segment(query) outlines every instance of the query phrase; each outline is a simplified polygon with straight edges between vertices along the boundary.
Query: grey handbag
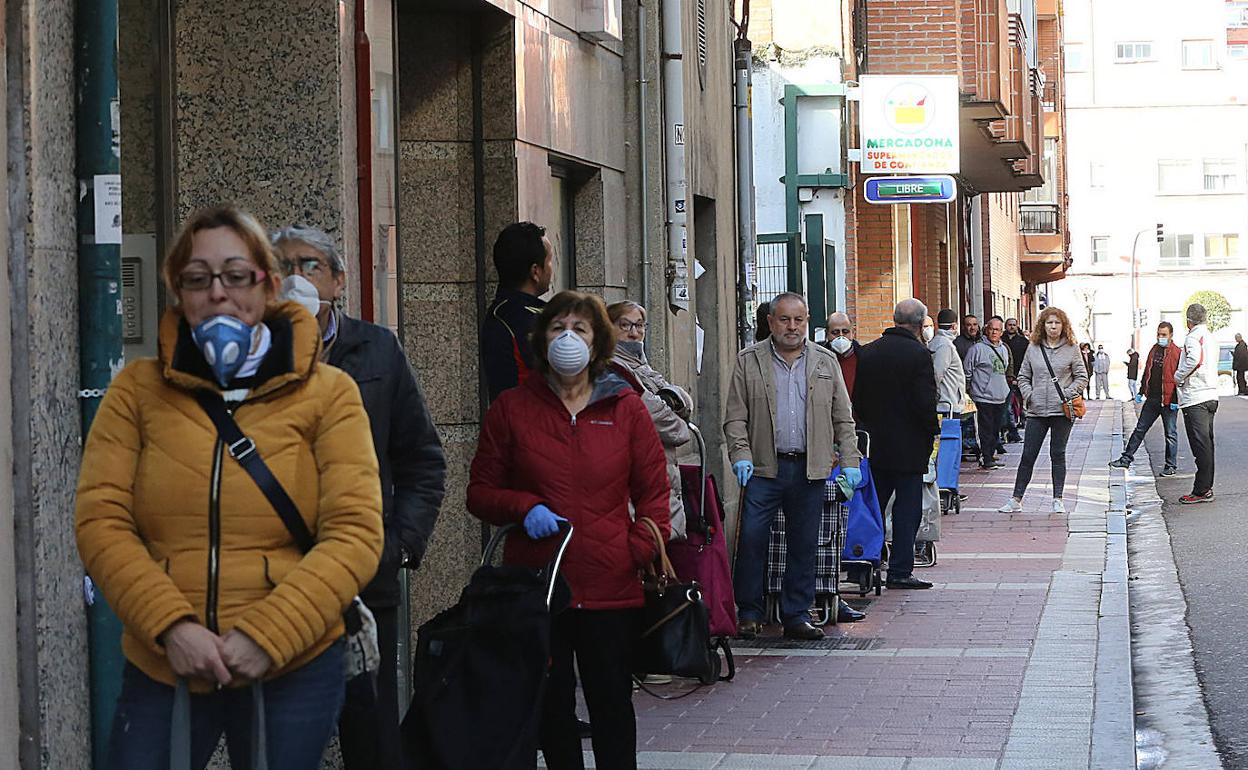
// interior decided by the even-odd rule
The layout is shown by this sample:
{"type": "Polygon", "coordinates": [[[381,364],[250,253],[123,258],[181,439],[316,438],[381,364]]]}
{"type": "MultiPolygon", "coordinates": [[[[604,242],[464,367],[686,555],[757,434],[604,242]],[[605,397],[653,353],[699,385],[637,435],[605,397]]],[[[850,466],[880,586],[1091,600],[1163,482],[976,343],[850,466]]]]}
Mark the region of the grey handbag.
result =
{"type": "MultiPolygon", "coordinates": [[[[171,717],[170,740],[171,752],[169,770],[191,770],[192,732],[190,692],[186,680],[180,679],[176,685],[171,717]]],[[[267,739],[263,687],[262,682],[256,681],[250,686],[252,694],[252,733],[250,770],[267,770],[267,739]]]]}

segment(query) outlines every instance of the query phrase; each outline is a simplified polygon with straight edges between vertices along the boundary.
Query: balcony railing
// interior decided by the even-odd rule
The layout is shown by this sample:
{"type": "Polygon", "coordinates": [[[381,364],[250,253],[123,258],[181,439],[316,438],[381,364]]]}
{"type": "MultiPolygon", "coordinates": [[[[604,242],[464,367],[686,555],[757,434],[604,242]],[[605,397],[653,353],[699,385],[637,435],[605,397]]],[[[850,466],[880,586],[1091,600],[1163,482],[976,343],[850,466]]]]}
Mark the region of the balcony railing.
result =
{"type": "Polygon", "coordinates": [[[1060,210],[1056,204],[1032,204],[1023,206],[1020,211],[1020,229],[1022,233],[1037,234],[1056,234],[1060,232],[1060,210]]]}

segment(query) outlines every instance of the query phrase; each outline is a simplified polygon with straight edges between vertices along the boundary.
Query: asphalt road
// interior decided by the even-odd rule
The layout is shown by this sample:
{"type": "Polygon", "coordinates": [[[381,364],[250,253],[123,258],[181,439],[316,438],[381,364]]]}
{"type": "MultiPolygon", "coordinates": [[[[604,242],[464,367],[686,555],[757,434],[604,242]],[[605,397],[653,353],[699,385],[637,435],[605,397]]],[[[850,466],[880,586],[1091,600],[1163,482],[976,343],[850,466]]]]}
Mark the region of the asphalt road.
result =
{"type": "MultiPolygon", "coordinates": [[[[1248,592],[1248,443],[1248,398],[1222,397],[1215,420],[1216,466],[1214,502],[1187,506],[1177,503],[1178,497],[1191,491],[1194,467],[1181,416],[1179,420],[1179,474],[1168,478],[1157,477],[1159,494],[1163,500],[1163,514],[1169,529],[1181,585],[1188,607],[1188,621],[1196,657],[1196,669],[1211,717],[1215,740],[1227,768],[1248,770],[1248,592]]],[[[1155,475],[1164,465],[1164,433],[1159,419],[1145,441],[1155,475]]]]}

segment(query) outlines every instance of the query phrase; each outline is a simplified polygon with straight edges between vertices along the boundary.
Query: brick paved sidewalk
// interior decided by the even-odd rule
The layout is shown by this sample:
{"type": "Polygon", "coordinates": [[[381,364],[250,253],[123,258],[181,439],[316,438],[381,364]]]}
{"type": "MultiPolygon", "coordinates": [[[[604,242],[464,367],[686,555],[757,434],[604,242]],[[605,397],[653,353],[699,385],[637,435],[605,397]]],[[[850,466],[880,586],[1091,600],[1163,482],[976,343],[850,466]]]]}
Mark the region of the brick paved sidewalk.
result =
{"type": "Polygon", "coordinates": [[[856,604],[868,608],[867,621],[826,628],[830,641],[821,649],[740,649],[736,681],[705,689],[685,699],[665,702],[640,693],[637,697],[639,765],[651,769],[823,768],[896,769],[1134,768],[1129,649],[1113,644],[1127,628],[1125,605],[1125,546],[1117,566],[1110,482],[1105,465],[1121,440],[1121,412],[1092,402],[1088,417],[1076,427],[1068,447],[1067,515],[1052,515],[1046,447],[1020,514],[1007,515],[995,511],[1009,497],[1022,445],[1009,444],[1005,469],[985,473],[963,465],[962,491],[969,495],[959,516],[944,516],[937,566],[917,573],[937,584],[933,591],[890,591],[856,604]]]}

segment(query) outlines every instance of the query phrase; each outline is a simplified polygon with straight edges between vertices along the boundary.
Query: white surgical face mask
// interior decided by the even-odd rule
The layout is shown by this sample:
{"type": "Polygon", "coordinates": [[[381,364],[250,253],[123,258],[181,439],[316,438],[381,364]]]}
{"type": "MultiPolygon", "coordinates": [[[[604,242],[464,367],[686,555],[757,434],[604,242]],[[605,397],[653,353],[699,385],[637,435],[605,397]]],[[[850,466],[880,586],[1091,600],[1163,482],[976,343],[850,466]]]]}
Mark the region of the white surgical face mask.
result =
{"type": "Polygon", "coordinates": [[[302,276],[292,275],[283,279],[279,293],[280,299],[295,301],[305,308],[314,318],[318,315],[322,301],[316,288],[312,283],[302,276]]]}
{"type": "Polygon", "coordinates": [[[590,351],[588,345],[575,331],[568,329],[559,334],[556,338],[549,343],[547,354],[547,359],[554,370],[561,375],[570,377],[578,374],[586,369],[590,361],[590,351]]]}
{"type": "Polygon", "coordinates": [[[831,349],[839,355],[843,355],[849,351],[852,345],[851,340],[844,336],[838,336],[831,341],[830,344],[831,349]]]}
{"type": "Polygon", "coordinates": [[[935,331],[933,327],[923,327],[922,332],[922,337],[925,342],[929,342],[933,339],[935,331]]]}

